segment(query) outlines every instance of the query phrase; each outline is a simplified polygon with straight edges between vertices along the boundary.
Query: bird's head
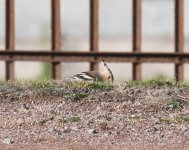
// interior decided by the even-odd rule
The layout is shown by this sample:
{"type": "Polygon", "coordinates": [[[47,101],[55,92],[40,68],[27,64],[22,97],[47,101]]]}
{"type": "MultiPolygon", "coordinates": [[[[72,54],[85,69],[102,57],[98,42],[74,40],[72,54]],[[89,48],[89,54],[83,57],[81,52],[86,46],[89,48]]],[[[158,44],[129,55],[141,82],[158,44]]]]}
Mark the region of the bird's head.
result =
{"type": "Polygon", "coordinates": [[[102,77],[104,82],[108,82],[113,83],[114,79],[113,73],[112,72],[105,62],[102,60],[102,63],[104,67],[104,71],[102,73],[102,77]]]}

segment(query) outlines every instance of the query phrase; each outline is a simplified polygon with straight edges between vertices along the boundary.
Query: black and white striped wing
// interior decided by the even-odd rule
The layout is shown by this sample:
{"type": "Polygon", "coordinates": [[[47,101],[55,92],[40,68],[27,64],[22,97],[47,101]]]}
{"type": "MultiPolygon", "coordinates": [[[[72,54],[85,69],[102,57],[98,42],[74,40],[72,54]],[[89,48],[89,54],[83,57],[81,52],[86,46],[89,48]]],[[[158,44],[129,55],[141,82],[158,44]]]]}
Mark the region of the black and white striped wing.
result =
{"type": "Polygon", "coordinates": [[[68,79],[76,81],[95,81],[100,80],[100,76],[98,72],[90,71],[88,72],[84,72],[77,74],[70,78],[68,78],[68,79]]]}

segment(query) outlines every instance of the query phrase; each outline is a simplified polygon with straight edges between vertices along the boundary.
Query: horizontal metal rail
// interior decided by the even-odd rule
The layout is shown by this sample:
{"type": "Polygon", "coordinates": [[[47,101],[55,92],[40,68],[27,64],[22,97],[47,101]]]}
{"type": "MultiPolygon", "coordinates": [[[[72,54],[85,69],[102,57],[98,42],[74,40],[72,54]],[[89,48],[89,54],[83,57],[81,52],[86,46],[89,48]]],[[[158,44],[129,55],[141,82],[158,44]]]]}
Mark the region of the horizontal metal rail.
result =
{"type": "Polygon", "coordinates": [[[53,52],[49,51],[1,51],[0,49],[0,61],[33,61],[54,62],[98,62],[102,59],[108,62],[121,62],[142,63],[149,63],[147,62],[154,63],[174,63],[176,64],[189,63],[189,53],[159,53],[153,52],[155,53],[147,52],[134,52],[136,53],[130,52],[86,52],[68,51],[70,52],[60,51],[62,52],[56,51],[53,52]]]}

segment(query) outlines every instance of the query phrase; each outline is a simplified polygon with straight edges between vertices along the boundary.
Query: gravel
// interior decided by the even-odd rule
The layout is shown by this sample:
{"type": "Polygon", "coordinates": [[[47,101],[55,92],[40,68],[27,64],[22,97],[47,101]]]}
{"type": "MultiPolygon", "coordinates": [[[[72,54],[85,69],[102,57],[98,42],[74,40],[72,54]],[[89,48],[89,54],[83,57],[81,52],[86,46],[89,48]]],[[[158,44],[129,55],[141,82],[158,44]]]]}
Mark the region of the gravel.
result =
{"type": "Polygon", "coordinates": [[[98,89],[67,88],[30,88],[23,86],[18,86],[4,85],[0,87],[0,149],[53,149],[57,150],[62,149],[90,149],[94,150],[107,149],[168,149],[189,149],[189,97],[189,89],[185,88],[158,87],[140,88],[129,88],[124,85],[118,86],[113,89],[98,90],[98,89]],[[74,96],[76,92],[88,94],[81,98],[77,97],[77,101],[74,96]]]}

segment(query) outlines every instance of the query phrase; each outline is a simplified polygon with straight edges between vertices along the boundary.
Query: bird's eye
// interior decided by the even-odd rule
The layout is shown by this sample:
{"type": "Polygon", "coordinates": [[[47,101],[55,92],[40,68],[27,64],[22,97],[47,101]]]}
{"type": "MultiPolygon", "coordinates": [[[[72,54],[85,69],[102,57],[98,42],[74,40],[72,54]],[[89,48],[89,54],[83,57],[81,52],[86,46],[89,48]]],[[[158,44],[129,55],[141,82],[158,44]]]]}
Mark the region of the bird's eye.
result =
{"type": "Polygon", "coordinates": [[[108,79],[110,79],[110,76],[108,76],[108,79]]]}

